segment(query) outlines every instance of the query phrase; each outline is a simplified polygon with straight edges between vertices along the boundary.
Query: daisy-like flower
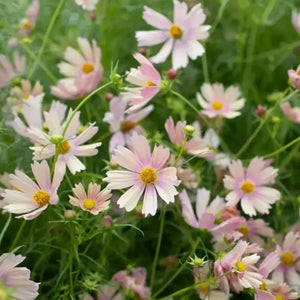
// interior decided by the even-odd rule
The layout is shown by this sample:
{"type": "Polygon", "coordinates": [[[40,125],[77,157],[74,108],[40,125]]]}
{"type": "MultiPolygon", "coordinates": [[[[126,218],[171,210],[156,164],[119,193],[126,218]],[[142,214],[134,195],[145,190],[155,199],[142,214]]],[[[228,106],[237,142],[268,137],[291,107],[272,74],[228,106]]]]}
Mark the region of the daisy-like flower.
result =
{"type": "Polygon", "coordinates": [[[12,190],[6,188],[3,194],[2,193],[4,203],[3,210],[10,213],[19,214],[16,218],[23,218],[27,220],[30,220],[37,217],[47,208],[49,204],[53,205],[57,204],[58,200],[57,190],[64,176],[64,171],[56,164],[53,179],[51,184],[50,168],[45,160],[40,163],[35,161],[31,166],[33,174],[36,180],[36,183],[32,180],[24,173],[18,170],[15,171],[15,174],[10,174],[10,184],[15,188],[12,190]]]}
{"type": "Polygon", "coordinates": [[[300,123],[300,107],[298,107],[292,108],[289,102],[285,102],[280,105],[282,110],[282,111],[287,118],[293,122],[298,123],[300,123]]]}
{"type": "Polygon", "coordinates": [[[128,211],[133,210],[144,193],[142,212],[146,217],[148,214],[155,215],[157,208],[157,194],[167,203],[174,203],[174,196],[178,194],[176,187],[181,182],[177,179],[175,167],[164,167],[170,156],[169,150],[160,146],[155,146],[151,156],[149,145],[145,137],[134,133],[131,139],[130,146],[130,150],[122,146],[117,148],[112,156],[112,160],[127,170],[115,170],[107,172],[107,177],[103,180],[109,183],[107,188],[112,190],[132,187],[122,195],[117,202],[121,209],[124,207],[128,211]]]}
{"type": "Polygon", "coordinates": [[[0,55],[0,88],[3,88],[8,86],[10,82],[10,80],[14,78],[15,76],[23,74],[25,71],[26,65],[26,61],[25,56],[21,56],[16,50],[13,54],[13,59],[14,63],[12,65],[6,56],[2,55],[0,55]]]}
{"type": "Polygon", "coordinates": [[[111,195],[110,191],[106,189],[101,190],[101,186],[100,186],[91,182],[88,187],[88,192],[86,193],[82,184],[78,183],[72,190],[76,197],[69,196],[70,200],[70,204],[80,207],[81,209],[89,212],[95,215],[99,214],[99,212],[107,210],[109,206],[111,195]]]}
{"type": "Polygon", "coordinates": [[[255,157],[249,164],[248,168],[244,169],[241,160],[233,161],[229,167],[230,175],[225,175],[225,178],[223,179],[225,188],[232,191],[226,196],[227,204],[229,206],[235,206],[241,199],[241,206],[244,213],[251,216],[255,216],[258,212],[264,214],[268,214],[272,204],[273,204],[280,199],[280,194],[278,190],[264,186],[273,183],[278,173],[278,169],[266,165],[266,161],[261,158],[255,157]]]}
{"type": "Polygon", "coordinates": [[[109,152],[112,153],[115,148],[120,145],[123,146],[127,145],[134,131],[139,134],[143,133],[143,129],[136,123],[143,119],[150,114],[154,107],[151,105],[147,107],[129,114],[125,113],[126,105],[125,101],[121,101],[118,97],[114,97],[110,102],[110,112],[105,113],[103,121],[107,122],[110,126],[110,130],[113,134],[110,140],[109,145],[109,152]]]}
{"type": "Polygon", "coordinates": [[[300,13],[296,12],[298,11],[293,10],[292,13],[292,23],[295,29],[300,33],[300,13]]]}
{"type": "Polygon", "coordinates": [[[51,93],[56,96],[62,99],[76,99],[84,96],[90,93],[96,89],[102,77],[103,69],[101,63],[101,50],[97,45],[96,40],[92,40],[92,47],[86,38],[78,38],[77,41],[82,52],[80,52],[70,47],[67,48],[64,55],[65,62],[61,62],[58,66],[61,74],[67,77],[66,78],[59,80],[57,85],[51,87],[51,93]]]}
{"type": "Polygon", "coordinates": [[[214,223],[216,218],[225,207],[224,199],[218,196],[208,205],[210,197],[210,192],[204,188],[197,190],[196,203],[196,209],[197,219],[192,207],[191,202],[187,193],[185,189],[179,194],[179,198],[181,203],[182,209],[182,213],[185,220],[189,225],[195,228],[202,228],[209,229],[214,227],[214,223]]]}
{"type": "Polygon", "coordinates": [[[154,56],[150,60],[154,63],[161,63],[165,61],[172,51],[172,65],[175,70],[188,65],[188,59],[190,58],[194,60],[205,52],[204,47],[197,41],[205,39],[208,37],[208,31],[211,26],[203,26],[202,24],[205,22],[206,16],[203,11],[200,4],[195,5],[188,13],[188,8],[186,3],[174,0],[174,21],[172,22],[163,15],[146,6],[144,8],[143,19],[150,25],[158,29],[159,30],[147,31],[140,31],[136,32],[136,38],[140,47],[147,46],[153,46],[159,44],[164,43],[162,49],[154,56]]]}
{"type": "Polygon", "coordinates": [[[242,113],[239,110],[243,108],[245,101],[241,96],[238,87],[232,86],[228,87],[225,91],[223,84],[219,83],[210,84],[204,83],[201,88],[202,95],[199,93],[197,93],[197,98],[200,105],[203,109],[202,113],[210,118],[221,116],[231,119],[237,117],[242,113]]]}
{"type": "Polygon", "coordinates": [[[298,235],[290,231],[286,236],[282,245],[283,246],[277,245],[275,252],[279,255],[280,259],[280,264],[275,270],[272,275],[272,281],[279,283],[288,283],[291,287],[295,287],[299,288],[300,278],[299,272],[300,270],[300,264],[299,260],[300,256],[300,239],[298,235]]]}
{"type": "Polygon", "coordinates": [[[39,283],[36,283],[30,280],[30,270],[24,267],[16,267],[26,259],[23,256],[10,253],[5,253],[0,256],[0,293],[1,299],[11,299],[28,300],[32,300],[36,298],[38,294],[39,283]],[[4,284],[4,290],[1,288],[4,284]]]}
{"type": "Polygon", "coordinates": [[[126,87],[125,92],[121,93],[123,100],[127,102],[131,106],[127,111],[133,111],[138,109],[142,107],[148,103],[159,91],[161,87],[161,77],[159,73],[148,59],[139,53],[135,53],[134,58],[142,65],[137,68],[131,68],[126,78],[127,81],[132,84],[138,87],[126,87]]]}
{"type": "Polygon", "coordinates": [[[21,22],[21,26],[22,34],[25,36],[27,36],[35,25],[39,13],[40,5],[39,0],[34,0],[29,8],[27,9],[26,14],[26,18],[24,18],[21,22]]]}
{"type": "Polygon", "coordinates": [[[85,10],[90,11],[92,11],[96,9],[96,5],[98,2],[98,0],[75,0],[75,3],[80,6],[85,10]]]}

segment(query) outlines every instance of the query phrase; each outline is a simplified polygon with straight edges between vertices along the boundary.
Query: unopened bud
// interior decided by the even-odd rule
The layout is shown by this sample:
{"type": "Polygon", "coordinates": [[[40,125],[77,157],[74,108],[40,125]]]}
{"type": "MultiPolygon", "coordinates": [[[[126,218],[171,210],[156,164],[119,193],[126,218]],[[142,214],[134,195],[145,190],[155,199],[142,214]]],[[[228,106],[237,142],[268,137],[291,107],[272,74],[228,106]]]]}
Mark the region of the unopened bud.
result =
{"type": "Polygon", "coordinates": [[[224,237],[225,241],[228,243],[232,243],[234,241],[234,237],[232,233],[226,233],[224,237]]]}
{"type": "Polygon", "coordinates": [[[114,96],[112,93],[106,93],[105,96],[105,100],[108,102],[110,102],[114,96]]]}
{"type": "Polygon", "coordinates": [[[73,210],[68,209],[66,210],[65,210],[64,214],[65,218],[70,219],[72,219],[76,217],[76,212],[73,210]]]}
{"type": "Polygon", "coordinates": [[[190,257],[189,256],[190,261],[188,261],[188,263],[195,267],[203,267],[204,265],[207,261],[205,261],[205,259],[200,258],[195,255],[194,254],[194,258],[190,257]]]}
{"type": "Polygon", "coordinates": [[[51,136],[50,141],[52,144],[60,144],[64,141],[64,137],[61,135],[55,135],[55,134],[51,136]]]}
{"type": "Polygon", "coordinates": [[[106,215],[105,217],[104,215],[103,223],[103,227],[108,228],[112,226],[113,222],[113,220],[111,216],[110,215],[106,215]]]}
{"type": "Polygon", "coordinates": [[[146,48],[141,48],[138,50],[138,54],[139,53],[146,57],[147,56],[147,52],[146,48]]]}
{"type": "Polygon", "coordinates": [[[266,111],[266,108],[264,106],[260,105],[258,105],[256,111],[256,115],[259,117],[263,117],[261,116],[265,115],[266,111]]]}
{"type": "Polygon", "coordinates": [[[89,13],[89,17],[91,21],[95,21],[97,17],[97,15],[96,11],[93,11],[89,13]]]}
{"type": "Polygon", "coordinates": [[[20,40],[20,44],[22,44],[26,45],[31,44],[31,40],[28,38],[24,38],[20,40]]]}
{"type": "Polygon", "coordinates": [[[191,125],[186,125],[184,128],[184,132],[188,135],[192,136],[194,133],[195,132],[195,128],[191,125]]]}
{"type": "Polygon", "coordinates": [[[167,71],[167,75],[168,79],[173,80],[178,76],[179,72],[178,70],[170,69],[167,71]]]}
{"type": "Polygon", "coordinates": [[[274,123],[279,123],[280,122],[280,118],[276,116],[274,116],[273,115],[272,120],[274,123]]]}

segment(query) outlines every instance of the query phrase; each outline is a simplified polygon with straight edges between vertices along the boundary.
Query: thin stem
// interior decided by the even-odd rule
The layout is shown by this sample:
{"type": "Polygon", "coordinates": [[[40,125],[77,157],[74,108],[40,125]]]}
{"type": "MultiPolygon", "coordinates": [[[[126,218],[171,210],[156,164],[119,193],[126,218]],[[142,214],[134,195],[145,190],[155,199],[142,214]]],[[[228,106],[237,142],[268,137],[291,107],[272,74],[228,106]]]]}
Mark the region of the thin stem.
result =
{"type": "Polygon", "coordinates": [[[214,23],[213,24],[210,31],[209,30],[209,35],[211,36],[216,28],[222,17],[225,9],[230,0],[224,0],[220,6],[217,16],[214,23]]]}
{"type": "Polygon", "coordinates": [[[202,55],[202,60],[203,72],[204,80],[205,82],[209,82],[209,76],[207,63],[207,59],[206,52],[202,55]]]}
{"type": "Polygon", "coordinates": [[[0,246],[1,244],[1,243],[7,229],[8,228],[11,221],[12,216],[10,213],[9,216],[5,224],[2,229],[0,236],[0,246]]]}
{"type": "Polygon", "coordinates": [[[23,218],[22,222],[21,226],[20,226],[16,236],[15,237],[11,246],[9,250],[9,252],[12,252],[16,245],[21,235],[26,224],[26,220],[24,219],[23,218]]]}
{"type": "Polygon", "coordinates": [[[64,3],[64,0],[60,0],[53,14],[46,31],[43,41],[35,60],[32,68],[29,70],[28,75],[28,79],[32,79],[31,78],[36,68],[40,61],[42,55],[50,34],[55,23],[57,17],[64,3]]]}
{"type": "Polygon", "coordinates": [[[156,250],[154,259],[152,267],[152,270],[150,284],[151,288],[153,288],[154,281],[155,277],[156,267],[158,259],[160,249],[162,238],[164,226],[165,216],[166,211],[166,207],[164,204],[161,212],[161,216],[159,233],[156,250]]]}
{"type": "Polygon", "coordinates": [[[199,110],[187,99],[179,93],[173,90],[170,91],[170,92],[182,100],[188,105],[198,114],[199,114],[199,110]]]}
{"type": "Polygon", "coordinates": [[[185,146],[187,142],[187,138],[185,138],[185,139],[180,147],[180,148],[177,158],[175,159],[174,166],[176,166],[178,162],[182,155],[185,148],[185,146]]]}

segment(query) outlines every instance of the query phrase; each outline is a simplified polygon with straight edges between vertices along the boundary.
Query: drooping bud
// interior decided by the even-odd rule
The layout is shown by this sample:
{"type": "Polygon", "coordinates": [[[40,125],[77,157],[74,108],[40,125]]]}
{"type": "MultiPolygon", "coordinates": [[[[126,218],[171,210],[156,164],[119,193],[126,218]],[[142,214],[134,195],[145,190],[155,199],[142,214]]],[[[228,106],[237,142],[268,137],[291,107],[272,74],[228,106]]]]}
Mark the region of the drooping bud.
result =
{"type": "Polygon", "coordinates": [[[170,69],[167,71],[167,75],[168,79],[172,80],[176,79],[179,74],[179,71],[178,70],[170,69]]]}
{"type": "Polygon", "coordinates": [[[114,96],[112,93],[106,93],[105,96],[105,100],[108,102],[110,102],[114,96]]]}
{"type": "Polygon", "coordinates": [[[64,217],[68,219],[72,219],[76,217],[76,212],[73,210],[67,209],[66,211],[65,209],[64,216],[64,217]]]}
{"type": "Polygon", "coordinates": [[[107,216],[104,216],[103,222],[103,226],[104,228],[108,228],[112,226],[113,222],[113,220],[111,216],[109,215],[105,215],[107,216]]]}
{"type": "Polygon", "coordinates": [[[147,52],[146,48],[139,48],[138,53],[139,53],[146,57],[147,56],[147,52]]]}
{"type": "Polygon", "coordinates": [[[263,117],[261,116],[265,115],[266,111],[266,108],[264,106],[260,105],[258,105],[256,111],[256,115],[259,117],[263,117]]]}

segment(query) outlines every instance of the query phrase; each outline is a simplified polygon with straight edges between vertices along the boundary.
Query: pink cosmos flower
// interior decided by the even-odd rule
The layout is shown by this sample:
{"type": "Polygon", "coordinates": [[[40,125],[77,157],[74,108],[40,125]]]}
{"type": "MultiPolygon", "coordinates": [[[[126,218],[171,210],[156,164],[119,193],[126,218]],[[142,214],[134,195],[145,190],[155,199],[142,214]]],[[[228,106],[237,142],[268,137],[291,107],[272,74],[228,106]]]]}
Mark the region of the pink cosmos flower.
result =
{"type": "Polygon", "coordinates": [[[199,156],[200,157],[205,157],[211,152],[206,145],[205,141],[200,137],[194,137],[187,141],[186,140],[186,134],[184,131],[185,125],[186,127],[186,122],[178,121],[174,127],[174,122],[172,117],[171,116],[166,120],[165,124],[165,128],[172,143],[176,145],[180,146],[184,144],[184,148],[187,153],[191,155],[199,156]]]}
{"type": "Polygon", "coordinates": [[[283,113],[287,116],[287,118],[293,122],[298,123],[300,123],[300,107],[291,108],[291,106],[289,102],[285,102],[280,105],[283,113]]]}
{"type": "Polygon", "coordinates": [[[75,3],[83,8],[84,10],[91,11],[96,9],[96,5],[98,2],[98,0],[75,0],[75,3]]]}
{"type": "Polygon", "coordinates": [[[139,47],[148,46],[153,46],[159,44],[164,43],[162,49],[154,56],[150,60],[154,63],[161,63],[165,61],[172,51],[172,67],[176,70],[182,67],[186,67],[188,63],[188,58],[194,60],[205,52],[204,47],[197,41],[205,39],[208,37],[208,31],[211,26],[203,26],[202,24],[205,22],[206,16],[203,11],[200,4],[195,5],[188,13],[188,8],[186,3],[174,0],[174,21],[172,22],[163,15],[146,6],[144,8],[143,19],[150,25],[158,29],[159,30],[147,31],[140,31],[136,32],[136,37],[139,47]]]}
{"type": "Polygon", "coordinates": [[[104,189],[100,192],[101,186],[96,184],[90,183],[88,187],[88,193],[85,192],[83,185],[80,183],[75,185],[75,186],[72,190],[76,197],[69,196],[70,200],[70,204],[80,207],[81,209],[89,212],[94,215],[98,215],[100,211],[108,210],[111,196],[110,190],[104,189]]]}
{"type": "Polygon", "coordinates": [[[288,74],[290,82],[291,85],[296,89],[300,89],[300,66],[299,64],[296,70],[290,69],[289,71],[288,69],[288,74]]]}
{"type": "Polygon", "coordinates": [[[182,168],[183,160],[181,159],[178,160],[176,164],[176,157],[173,155],[171,155],[170,162],[170,164],[175,166],[177,169],[177,176],[180,181],[181,179],[181,184],[188,188],[188,189],[195,188],[198,186],[198,183],[196,179],[196,174],[192,169],[188,168],[182,168]]]}
{"type": "Polygon", "coordinates": [[[12,65],[8,59],[4,55],[0,55],[0,88],[3,88],[8,86],[10,82],[10,80],[14,78],[15,76],[23,74],[25,71],[26,65],[26,61],[25,57],[20,55],[16,50],[13,54],[13,58],[14,64],[12,65]]]}
{"type": "Polygon", "coordinates": [[[248,168],[244,169],[241,160],[233,161],[229,167],[230,175],[225,175],[225,178],[223,179],[225,188],[232,191],[225,197],[228,206],[235,206],[241,199],[241,205],[243,212],[251,216],[255,216],[257,212],[264,214],[268,214],[272,204],[273,204],[280,199],[280,193],[276,189],[264,186],[268,184],[273,183],[278,173],[278,169],[266,165],[264,159],[256,157],[249,164],[248,168]]]}
{"type": "Polygon", "coordinates": [[[24,261],[25,257],[20,255],[16,255],[11,253],[5,253],[0,256],[0,283],[5,285],[3,286],[8,289],[3,291],[5,293],[3,299],[5,299],[34,300],[38,295],[39,282],[38,284],[30,280],[30,270],[24,267],[17,267],[20,263],[24,261]]]}
{"type": "Polygon", "coordinates": [[[96,40],[92,40],[92,47],[86,38],[78,38],[77,41],[82,52],[80,52],[70,47],[67,48],[65,52],[64,58],[67,62],[61,62],[58,66],[61,74],[67,77],[66,78],[59,80],[57,85],[51,87],[51,93],[56,96],[62,99],[76,99],[84,96],[90,93],[96,89],[102,77],[103,71],[101,63],[101,50],[97,45],[96,40]]]}
{"type": "Polygon", "coordinates": [[[115,274],[111,279],[120,283],[123,289],[127,290],[131,290],[136,294],[138,295],[139,299],[143,300],[147,300],[150,299],[150,288],[145,286],[147,273],[145,268],[134,268],[131,270],[131,274],[127,274],[126,271],[120,271],[115,274]]]}
{"type": "Polygon", "coordinates": [[[174,203],[174,196],[179,194],[174,186],[178,186],[180,182],[176,177],[176,167],[164,167],[170,156],[169,150],[160,146],[155,146],[151,156],[149,145],[145,137],[134,133],[131,139],[130,146],[130,150],[122,146],[117,148],[112,156],[113,161],[128,170],[116,170],[107,172],[107,177],[103,180],[109,183],[107,188],[112,190],[132,187],[122,195],[118,200],[118,204],[122,209],[124,206],[127,211],[133,210],[144,193],[142,212],[146,217],[148,214],[155,215],[157,208],[157,194],[167,203],[174,203]]]}
{"type": "Polygon", "coordinates": [[[109,152],[112,153],[115,148],[120,145],[123,146],[127,145],[134,131],[139,134],[143,133],[143,129],[136,123],[143,119],[150,114],[153,109],[152,105],[129,114],[125,112],[126,107],[126,103],[115,96],[110,102],[110,112],[105,113],[103,121],[104,121],[110,124],[110,130],[113,134],[110,140],[109,147],[109,152]]]}
{"type": "Polygon", "coordinates": [[[25,18],[21,21],[21,25],[22,33],[26,37],[35,25],[39,12],[40,7],[39,0],[34,0],[29,8],[27,9],[26,14],[27,18],[25,18]]]}
{"type": "Polygon", "coordinates": [[[161,78],[159,73],[148,59],[139,53],[135,53],[134,58],[142,65],[137,68],[131,68],[126,78],[128,82],[136,86],[137,87],[126,87],[125,92],[121,93],[122,98],[131,106],[127,111],[133,111],[138,109],[142,107],[148,103],[159,91],[161,87],[161,78]]]}
{"type": "Polygon", "coordinates": [[[295,29],[300,33],[300,13],[296,12],[298,11],[293,10],[292,13],[292,23],[295,29]]]}
{"type": "Polygon", "coordinates": [[[45,160],[40,163],[35,161],[31,166],[33,174],[37,182],[35,182],[29,178],[26,174],[16,169],[15,174],[10,175],[11,180],[10,184],[14,186],[14,190],[6,189],[2,195],[4,203],[3,210],[10,213],[19,214],[16,218],[23,218],[26,220],[30,220],[37,217],[47,208],[49,204],[54,205],[58,202],[57,190],[64,176],[64,171],[56,164],[53,179],[51,184],[50,168],[45,160]]]}
{"type": "MultiPolygon", "coordinates": [[[[298,293],[292,291],[291,287],[290,287],[284,283],[280,284],[274,283],[276,284],[271,284],[270,288],[271,292],[274,297],[273,299],[275,300],[279,299],[279,300],[283,299],[284,300],[290,300],[299,299],[298,293]]],[[[260,299],[263,300],[269,300],[267,299],[260,299]]]]}
{"type": "MultiPolygon", "coordinates": [[[[79,117],[81,112],[77,112],[70,123],[63,140],[59,147],[59,155],[56,163],[65,170],[67,166],[72,174],[85,170],[85,165],[76,157],[87,157],[96,155],[98,151],[96,148],[101,146],[102,143],[95,143],[87,145],[82,145],[94,136],[98,131],[98,127],[94,126],[95,122],[91,124],[78,135],[77,135],[80,125],[79,117]]],[[[39,145],[29,148],[34,151],[33,158],[35,160],[40,160],[47,159],[55,155],[55,146],[52,142],[54,137],[61,137],[65,126],[65,124],[61,122],[61,114],[52,114],[45,112],[44,114],[48,130],[48,134],[37,128],[31,128],[29,131],[37,141],[39,145]]],[[[71,109],[66,120],[70,117],[72,111],[71,109]]]]}
{"type": "Polygon", "coordinates": [[[208,205],[210,197],[210,192],[204,188],[197,190],[196,205],[196,209],[197,219],[194,213],[189,197],[185,189],[179,194],[179,198],[181,203],[182,209],[182,213],[185,220],[189,225],[195,228],[200,228],[209,229],[215,226],[214,223],[216,218],[221,211],[225,208],[225,204],[224,199],[218,196],[208,205]]]}
{"type": "Polygon", "coordinates": [[[231,119],[237,117],[242,113],[239,110],[243,108],[246,99],[241,98],[240,92],[238,88],[234,86],[230,86],[225,91],[223,84],[219,83],[210,84],[204,83],[201,88],[202,95],[199,93],[197,93],[197,98],[200,105],[203,109],[202,113],[210,118],[221,116],[231,119]]]}
{"type": "Polygon", "coordinates": [[[298,235],[290,231],[286,236],[282,245],[283,246],[277,245],[275,251],[280,257],[280,264],[275,270],[272,275],[272,281],[279,283],[284,283],[284,282],[288,284],[292,287],[299,287],[300,280],[300,276],[298,272],[300,271],[300,264],[299,260],[300,256],[300,239],[298,235]]]}

